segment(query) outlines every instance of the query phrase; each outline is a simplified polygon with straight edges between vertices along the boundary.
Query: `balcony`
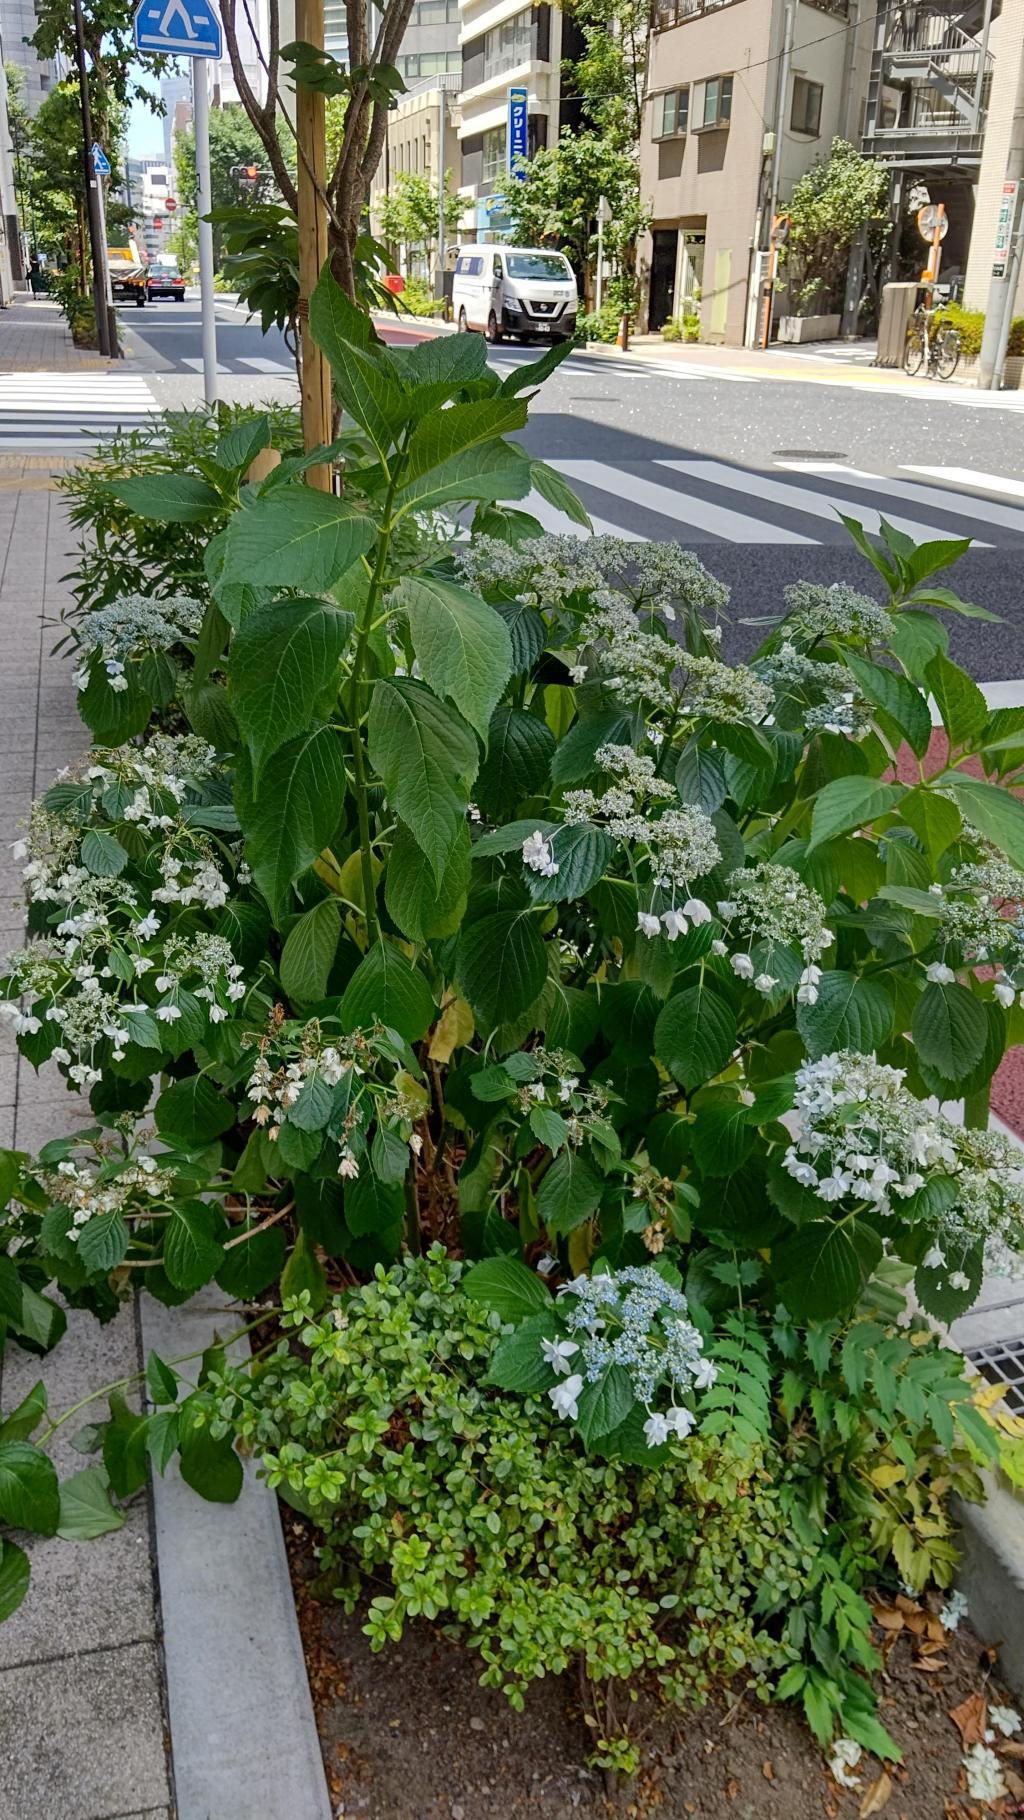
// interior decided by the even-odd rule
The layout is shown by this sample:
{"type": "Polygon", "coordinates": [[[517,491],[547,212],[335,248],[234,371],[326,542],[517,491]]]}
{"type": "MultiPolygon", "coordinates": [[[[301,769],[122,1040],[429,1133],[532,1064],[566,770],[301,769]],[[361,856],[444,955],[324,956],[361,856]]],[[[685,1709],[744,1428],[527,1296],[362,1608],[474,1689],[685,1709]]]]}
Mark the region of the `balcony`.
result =
{"type": "Polygon", "coordinates": [[[655,32],[664,31],[711,13],[719,11],[730,5],[739,4],[741,0],[655,0],[652,27],[655,32]]]}
{"type": "Polygon", "coordinates": [[[985,17],[991,17],[991,0],[976,27],[977,36],[963,29],[946,11],[904,6],[880,13],[869,88],[863,150],[890,163],[908,168],[949,163],[971,165],[980,161],[991,83],[992,57],[988,50],[985,17]]]}

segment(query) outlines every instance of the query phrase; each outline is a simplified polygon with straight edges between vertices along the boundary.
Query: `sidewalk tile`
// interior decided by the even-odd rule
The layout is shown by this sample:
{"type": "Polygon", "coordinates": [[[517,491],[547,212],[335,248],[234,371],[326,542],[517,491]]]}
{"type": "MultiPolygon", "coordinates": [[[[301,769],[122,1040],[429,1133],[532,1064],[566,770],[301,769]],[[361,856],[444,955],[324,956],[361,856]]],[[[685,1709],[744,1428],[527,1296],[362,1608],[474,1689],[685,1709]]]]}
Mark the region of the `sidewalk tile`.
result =
{"type": "Polygon", "coordinates": [[[170,1791],[162,1725],[155,1718],[161,1712],[157,1649],[149,1642],[0,1672],[0,1809],[6,1820],[92,1820],[168,1806],[170,1791]]]}

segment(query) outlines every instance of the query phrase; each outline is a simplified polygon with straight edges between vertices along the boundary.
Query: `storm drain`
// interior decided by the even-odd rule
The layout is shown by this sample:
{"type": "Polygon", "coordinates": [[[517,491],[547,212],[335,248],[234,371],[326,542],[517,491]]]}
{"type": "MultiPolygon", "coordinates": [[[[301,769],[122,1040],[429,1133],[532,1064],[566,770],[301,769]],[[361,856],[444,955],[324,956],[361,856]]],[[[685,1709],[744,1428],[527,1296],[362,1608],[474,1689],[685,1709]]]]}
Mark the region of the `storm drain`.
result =
{"type": "Polygon", "coordinates": [[[967,1349],[966,1356],[989,1382],[1006,1384],[1005,1406],[1014,1413],[1024,1415],[1024,1340],[1011,1340],[967,1349]]]}
{"type": "Polygon", "coordinates": [[[781,459],[810,461],[837,460],[846,460],[846,452],[830,450],[798,449],[778,449],[773,452],[773,457],[781,459]]]}

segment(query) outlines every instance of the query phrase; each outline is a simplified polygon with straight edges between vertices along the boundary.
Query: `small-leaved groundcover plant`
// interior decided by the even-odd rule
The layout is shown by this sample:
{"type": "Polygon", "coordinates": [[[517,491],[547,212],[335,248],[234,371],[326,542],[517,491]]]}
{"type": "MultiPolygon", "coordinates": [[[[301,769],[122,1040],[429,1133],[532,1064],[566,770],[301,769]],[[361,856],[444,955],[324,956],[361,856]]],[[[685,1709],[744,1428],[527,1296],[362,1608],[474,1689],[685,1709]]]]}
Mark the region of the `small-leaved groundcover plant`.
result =
{"type": "MultiPolygon", "coordinates": [[[[150,1358],[142,1413],[119,1384],[80,1442],[99,1457],[60,1486],[45,1447],[55,1429],[42,1386],[0,1426],[0,1515],[9,1526],[85,1537],[119,1525],[121,1503],[172,1460],[207,1498],[238,1496],[240,1438],[324,1532],[325,1568],[346,1598],[387,1571],[366,1622],[380,1644],[418,1613],[459,1626],[512,1697],[531,1676],[582,1659],[586,1675],[692,1698],[732,1673],[762,1695],[800,1696],[815,1733],[894,1753],[872,1713],[870,1615],[862,1590],[880,1577],[948,1585],[955,1562],[947,1498],[981,1495],[976,1468],[999,1459],[1019,1473],[1020,1444],[930,1330],[971,1306],[986,1269],[1012,1270],[1024,1236],[1024,1179],[1016,1146],[987,1128],[989,1081],[1023,1026],[1024,709],[995,710],[949,656],[944,614],[984,615],[936,579],[966,546],[850,531],[884,587],[884,605],[847,586],[794,585],[747,664],[719,654],[729,591],[679,546],[545,536],[528,508],[535,492],[587,528],[586,514],[558,475],[511,438],[561,349],[499,381],[474,336],[389,349],[325,274],[310,307],[346,419],[337,445],[245,478],[276,430],[268,415],[241,416],[181,469],[108,479],[108,512],[161,530],[159,561],[136,590],[113,591],[100,561],[71,628],[79,703],[94,745],[35,805],[23,839],[30,933],[0,979],[0,1007],[28,1061],[53,1064],[90,1100],[92,1124],[31,1156],[0,1152],[0,1309],[8,1340],[42,1353],[61,1336],[64,1301],[108,1318],[134,1288],[178,1304],[211,1281],[258,1315],[282,1308],[286,1344],[262,1337],[251,1381],[213,1352],[196,1365],[150,1358]],[[305,465],[339,461],[340,495],[307,488],[305,465]],[[189,527],[182,573],[167,531],[189,527]]],[[[29,1583],[26,1553],[2,1537],[0,1616],[15,1610],[29,1583]]],[[[602,1761],[624,1768],[633,1748],[604,1714],[602,1761]]]]}

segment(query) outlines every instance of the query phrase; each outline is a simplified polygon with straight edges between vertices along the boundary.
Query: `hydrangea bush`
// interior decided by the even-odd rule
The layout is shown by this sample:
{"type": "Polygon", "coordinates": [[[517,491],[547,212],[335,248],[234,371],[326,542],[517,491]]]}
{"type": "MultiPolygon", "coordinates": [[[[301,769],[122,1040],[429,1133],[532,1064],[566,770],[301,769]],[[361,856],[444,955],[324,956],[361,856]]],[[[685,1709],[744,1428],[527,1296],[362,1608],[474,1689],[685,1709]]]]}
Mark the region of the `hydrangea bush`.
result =
{"type": "MultiPolygon", "coordinates": [[[[0,1155],[6,1218],[0,1305],[13,1338],[45,1346],[63,1319],[52,1290],[105,1316],[135,1287],[175,1303],[212,1280],[243,1302],[278,1298],[308,1321],[349,1285],[437,1246],[471,1262],[460,1289],[485,1311],[490,1412],[533,1398],[573,1449],[654,1471],[661,1452],[762,1445],[795,1377],[780,1334],[819,1374],[811,1399],[824,1437],[826,1373],[863,1387],[859,1345],[883,1385],[898,1353],[918,1434],[994,1459],[995,1434],[945,1361],[918,1382],[904,1292],[941,1322],[971,1306],[986,1268],[1012,1269],[1024,1235],[1018,1152],[986,1128],[990,1079],[1021,1031],[1024,709],[995,710],[949,656],[944,614],[982,614],[936,578],[967,546],[851,532],[884,587],[884,603],[844,586],[794,585],[747,664],[721,658],[728,590],[678,546],[544,535],[528,509],[534,492],[587,528],[586,513],[558,475],[512,439],[560,349],[499,381],[474,336],[388,350],[326,275],[310,304],[346,416],[341,495],[306,488],[302,456],[244,478],[273,433],[268,418],[241,420],[185,474],[119,477],[110,494],[142,523],[189,526],[190,574],[145,596],[103,597],[76,624],[78,683],[94,749],[37,804],[24,838],[30,931],[0,980],[0,1006],[30,1062],[53,1061],[89,1097],[94,1123],[32,1157],[0,1155]]],[[[178,1414],[175,1372],[155,1362],[148,1418],[115,1403],[90,1486],[104,1513],[178,1450],[190,1483],[216,1497],[237,1492],[231,1427],[202,1376],[178,1414]]],[[[931,1497],[917,1488],[877,1546],[925,1577],[950,1571],[931,1497]]],[[[823,1663],[797,1686],[811,1715],[848,1714],[868,1662],[844,1630],[856,1688],[823,1663]]],[[[55,1477],[18,1418],[19,1482],[38,1482],[40,1525],[61,1522],[55,1477]]],[[[896,1406],[886,1389],[863,1447],[877,1451],[896,1406]]],[[[897,1463],[930,1484],[932,1439],[897,1463]]],[[[32,1497],[6,1498],[0,1438],[0,1510],[23,1522],[32,1497]]]]}

